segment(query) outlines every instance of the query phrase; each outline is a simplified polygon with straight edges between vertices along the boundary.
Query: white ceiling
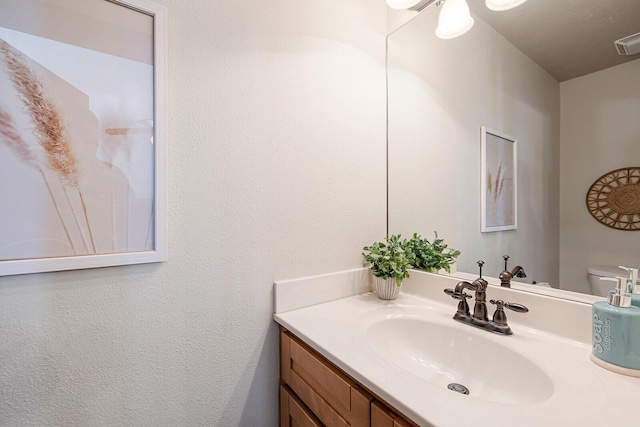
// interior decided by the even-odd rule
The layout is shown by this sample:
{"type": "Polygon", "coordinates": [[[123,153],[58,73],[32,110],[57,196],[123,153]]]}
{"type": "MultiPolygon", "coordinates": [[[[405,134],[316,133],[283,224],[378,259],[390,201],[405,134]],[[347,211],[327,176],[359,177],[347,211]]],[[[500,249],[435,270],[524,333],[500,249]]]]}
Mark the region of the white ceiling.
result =
{"type": "Polygon", "coordinates": [[[636,59],[640,59],[640,55],[630,56],[619,56],[613,44],[615,40],[640,32],[640,0],[529,0],[522,5],[509,11],[495,12],[486,8],[483,0],[467,0],[472,12],[483,19],[559,81],[564,81],[636,59]]]}

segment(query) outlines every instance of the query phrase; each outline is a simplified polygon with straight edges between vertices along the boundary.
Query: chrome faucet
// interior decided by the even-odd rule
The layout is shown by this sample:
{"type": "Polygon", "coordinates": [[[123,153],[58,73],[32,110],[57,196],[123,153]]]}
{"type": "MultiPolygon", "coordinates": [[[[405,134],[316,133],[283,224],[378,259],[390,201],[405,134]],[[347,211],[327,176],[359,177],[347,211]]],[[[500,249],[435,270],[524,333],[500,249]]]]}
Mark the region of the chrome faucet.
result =
{"type": "Polygon", "coordinates": [[[501,286],[511,288],[511,281],[514,277],[523,278],[527,277],[522,266],[519,265],[513,268],[512,271],[508,271],[508,267],[507,266],[509,258],[509,255],[504,255],[503,258],[505,263],[505,267],[504,272],[500,273],[499,278],[501,282],[501,286]]]}
{"type": "Polygon", "coordinates": [[[496,305],[496,310],[491,321],[487,316],[486,293],[488,282],[482,278],[482,271],[483,261],[477,261],[480,271],[480,276],[471,283],[465,281],[461,281],[456,284],[455,289],[445,289],[444,292],[453,298],[460,300],[457,310],[453,317],[456,320],[496,333],[506,335],[511,335],[512,331],[508,324],[504,308],[519,312],[528,312],[528,308],[520,304],[510,303],[506,303],[501,300],[491,300],[490,303],[496,305]],[[466,300],[472,297],[464,292],[467,289],[475,292],[475,302],[473,315],[470,314],[469,306],[466,300]]]}

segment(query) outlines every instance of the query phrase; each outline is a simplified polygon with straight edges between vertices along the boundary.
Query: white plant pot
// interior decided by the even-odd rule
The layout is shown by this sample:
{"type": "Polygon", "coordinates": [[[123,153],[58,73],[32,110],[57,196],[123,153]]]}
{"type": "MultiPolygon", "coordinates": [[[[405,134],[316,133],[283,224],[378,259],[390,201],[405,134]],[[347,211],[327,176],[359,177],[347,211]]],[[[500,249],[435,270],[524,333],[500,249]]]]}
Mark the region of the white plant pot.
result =
{"type": "Polygon", "coordinates": [[[401,286],[396,285],[396,280],[393,276],[386,279],[379,277],[374,277],[375,281],[376,290],[377,294],[380,299],[391,300],[396,299],[400,292],[401,286]]]}

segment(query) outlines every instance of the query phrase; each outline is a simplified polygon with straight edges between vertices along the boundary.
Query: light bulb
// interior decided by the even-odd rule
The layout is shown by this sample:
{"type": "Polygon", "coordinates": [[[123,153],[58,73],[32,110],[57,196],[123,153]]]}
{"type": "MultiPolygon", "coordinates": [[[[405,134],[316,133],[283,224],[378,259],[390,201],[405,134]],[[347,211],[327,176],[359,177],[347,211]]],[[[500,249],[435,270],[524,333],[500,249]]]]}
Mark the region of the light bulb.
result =
{"type": "Polygon", "coordinates": [[[440,11],[437,27],[435,33],[438,38],[445,39],[450,39],[460,36],[468,31],[473,26],[474,22],[473,18],[471,17],[469,8],[465,0],[446,0],[440,11]]]}
{"type": "Polygon", "coordinates": [[[516,7],[526,2],[528,0],[485,0],[486,7],[494,11],[503,11],[511,9],[516,7]]]}

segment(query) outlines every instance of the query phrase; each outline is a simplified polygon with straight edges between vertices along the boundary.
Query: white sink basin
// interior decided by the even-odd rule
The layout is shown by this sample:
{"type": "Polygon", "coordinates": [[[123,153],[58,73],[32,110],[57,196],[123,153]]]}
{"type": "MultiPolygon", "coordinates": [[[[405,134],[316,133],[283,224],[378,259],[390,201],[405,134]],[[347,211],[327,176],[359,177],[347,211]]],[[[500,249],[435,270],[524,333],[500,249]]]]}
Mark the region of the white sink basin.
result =
{"type": "MultiPolygon", "coordinates": [[[[370,324],[366,331],[366,339],[375,352],[383,359],[400,369],[446,391],[449,384],[454,383],[460,384],[468,388],[470,397],[501,403],[521,404],[541,402],[551,397],[554,391],[554,385],[547,373],[523,355],[480,334],[489,332],[471,329],[459,328],[412,317],[391,317],[370,324]]],[[[510,339],[510,337],[497,337],[503,339],[510,339]]]]}

